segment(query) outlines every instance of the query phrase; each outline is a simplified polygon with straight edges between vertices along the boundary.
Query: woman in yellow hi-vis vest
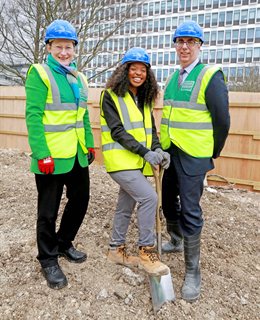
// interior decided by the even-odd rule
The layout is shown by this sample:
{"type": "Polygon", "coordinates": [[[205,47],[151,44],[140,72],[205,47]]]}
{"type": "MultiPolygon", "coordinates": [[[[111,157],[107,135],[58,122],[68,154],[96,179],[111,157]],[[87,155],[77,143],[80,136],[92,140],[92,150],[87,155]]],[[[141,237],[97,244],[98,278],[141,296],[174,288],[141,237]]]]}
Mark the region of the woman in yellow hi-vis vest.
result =
{"type": "Polygon", "coordinates": [[[118,264],[129,266],[140,266],[151,275],[164,275],[169,273],[169,268],[160,261],[154,243],[154,230],[157,196],[153,188],[145,176],[152,176],[152,166],[161,165],[167,169],[169,165],[169,154],[162,151],[157,135],[152,110],[153,105],[159,91],[154,75],[151,69],[149,56],[143,48],[132,48],[126,52],[121,63],[114,72],[107,83],[106,88],[102,93],[100,102],[101,112],[102,150],[106,169],[114,181],[118,183],[120,187],[118,201],[115,213],[111,240],[108,252],[108,259],[118,264]],[[137,217],[139,232],[138,244],[139,248],[139,257],[127,255],[125,249],[126,236],[132,213],[137,202],[137,217]]]}
{"type": "Polygon", "coordinates": [[[214,168],[212,158],[218,158],[227,137],[230,123],[228,105],[228,93],[223,73],[219,67],[203,65],[199,60],[199,56],[203,39],[203,32],[200,26],[194,21],[186,21],[176,29],[173,39],[181,68],[173,73],[169,78],[166,84],[164,94],[164,104],[160,132],[161,143],[164,150],[170,153],[171,157],[170,167],[165,171],[162,186],[162,205],[167,224],[167,230],[170,236],[170,241],[162,245],[163,252],[179,252],[184,250],[185,266],[185,278],[182,288],[182,299],[189,301],[193,301],[199,298],[201,287],[200,258],[200,241],[203,224],[203,219],[200,201],[203,191],[203,184],[206,172],[214,168]]]}
{"type": "Polygon", "coordinates": [[[63,256],[69,261],[79,263],[86,260],[86,254],[75,249],[72,243],[81,225],[87,210],[89,198],[89,175],[88,166],[94,159],[94,142],[88,114],[87,103],[88,90],[86,77],[76,70],[76,65],[72,61],[75,55],[75,47],[78,42],[76,30],[69,22],[62,20],[56,20],[47,27],[45,41],[49,55],[45,64],[33,64],[28,71],[26,82],[26,121],[28,132],[29,143],[32,151],[31,170],[35,175],[38,194],[37,231],[38,259],[42,268],[42,272],[51,288],[58,289],[67,285],[67,280],[58,263],[58,256],[63,256]],[[64,186],[66,186],[66,194],[68,201],[65,207],[58,232],[56,232],[56,221],[64,186]]]}

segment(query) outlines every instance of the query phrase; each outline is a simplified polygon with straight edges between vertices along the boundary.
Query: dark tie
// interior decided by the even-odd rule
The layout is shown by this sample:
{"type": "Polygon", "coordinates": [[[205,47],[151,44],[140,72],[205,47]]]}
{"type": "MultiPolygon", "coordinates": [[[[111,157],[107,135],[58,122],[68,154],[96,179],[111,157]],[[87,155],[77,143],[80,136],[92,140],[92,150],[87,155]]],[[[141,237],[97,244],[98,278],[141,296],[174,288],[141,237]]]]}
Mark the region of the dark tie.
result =
{"type": "Polygon", "coordinates": [[[180,87],[182,83],[183,79],[183,76],[186,71],[185,69],[180,69],[179,73],[178,82],[178,87],[180,87]]]}

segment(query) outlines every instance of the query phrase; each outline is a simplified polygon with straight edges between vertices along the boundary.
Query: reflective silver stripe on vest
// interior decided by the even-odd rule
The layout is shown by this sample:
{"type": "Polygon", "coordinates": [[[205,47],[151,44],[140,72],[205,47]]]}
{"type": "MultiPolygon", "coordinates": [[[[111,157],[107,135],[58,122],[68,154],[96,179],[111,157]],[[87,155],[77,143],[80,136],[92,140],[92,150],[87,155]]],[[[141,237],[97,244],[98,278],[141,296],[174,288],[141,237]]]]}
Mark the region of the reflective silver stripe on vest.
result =
{"type": "Polygon", "coordinates": [[[206,72],[208,70],[212,67],[208,65],[204,67],[201,71],[196,81],[195,85],[191,94],[190,101],[192,103],[196,103],[197,101],[200,90],[201,84],[202,79],[206,72]]]}
{"type": "Polygon", "coordinates": [[[212,130],[213,128],[212,123],[198,122],[183,122],[169,121],[169,127],[172,128],[182,129],[199,130],[212,130]]]}
{"type": "Polygon", "coordinates": [[[77,109],[77,105],[74,103],[61,103],[60,96],[60,92],[54,77],[51,71],[49,66],[46,64],[44,64],[42,65],[48,76],[50,81],[52,93],[53,103],[51,104],[46,103],[45,110],[48,111],[62,111],[67,110],[76,111],[77,109]]]}
{"type": "Polygon", "coordinates": [[[192,102],[192,103],[188,101],[176,101],[169,99],[168,100],[164,100],[163,105],[166,106],[171,106],[175,108],[182,108],[196,110],[200,111],[204,111],[208,110],[206,106],[207,105],[201,104],[197,104],[196,102],[192,102]]]}
{"type": "MultiPolygon", "coordinates": [[[[102,145],[102,151],[118,150],[125,150],[125,149],[122,145],[117,142],[113,142],[115,143],[110,143],[102,145]]],[[[144,146],[146,146],[146,142],[139,142],[144,146]]]]}
{"type": "Polygon", "coordinates": [[[84,125],[83,121],[79,121],[75,124],[70,124],[52,125],[44,125],[45,132],[62,132],[77,128],[84,128],[84,125]]]}
{"type": "Polygon", "coordinates": [[[168,125],[169,121],[169,119],[167,118],[162,118],[161,120],[161,124],[168,125]]]}
{"type": "Polygon", "coordinates": [[[118,97],[118,99],[120,106],[122,114],[124,121],[124,126],[125,130],[129,130],[141,128],[144,128],[144,123],[141,121],[132,122],[131,123],[130,118],[126,104],[122,97],[118,97]]]}

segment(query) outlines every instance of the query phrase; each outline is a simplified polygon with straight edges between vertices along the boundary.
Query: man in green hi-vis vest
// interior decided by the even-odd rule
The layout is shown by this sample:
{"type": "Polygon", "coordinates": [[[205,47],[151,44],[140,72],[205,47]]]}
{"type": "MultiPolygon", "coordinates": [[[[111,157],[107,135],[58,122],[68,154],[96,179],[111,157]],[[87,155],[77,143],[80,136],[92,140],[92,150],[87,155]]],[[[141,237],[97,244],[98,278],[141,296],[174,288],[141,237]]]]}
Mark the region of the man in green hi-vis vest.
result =
{"type": "Polygon", "coordinates": [[[78,40],[75,28],[68,22],[64,20],[55,20],[47,28],[45,38],[48,54],[45,64],[34,64],[29,68],[26,81],[26,120],[29,142],[32,153],[31,170],[35,175],[38,197],[37,224],[37,239],[38,253],[37,258],[41,264],[42,272],[46,279],[48,286],[54,289],[60,289],[67,285],[67,280],[58,263],[58,257],[62,256],[71,262],[80,263],[87,259],[86,253],[76,250],[72,243],[81,225],[87,210],[89,199],[89,174],[88,165],[95,159],[94,143],[87,106],[87,99],[88,95],[87,80],[83,74],[77,71],[76,65],[73,61],[78,40]],[[68,199],[63,213],[58,231],[56,232],[56,221],[64,186],[66,186],[66,195],[68,199]]]}
{"type": "Polygon", "coordinates": [[[205,65],[200,62],[199,56],[203,40],[203,32],[200,26],[193,21],[186,21],[176,29],[173,39],[180,65],[180,69],[175,71],[168,79],[165,87],[163,112],[160,130],[162,148],[172,156],[170,166],[164,173],[162,188],[162,206],[166,220],[167,230],[170,236],[170,241],[162,245],[163,252],[180,252],[184,250],[185,266],[185,279],[182,288],[182,298],[191,302],[199,298],[201,287],[200,258],[200,241],[203,224],[202,211],[200,205],[200,201],[203,191],[203,184],[206,172],[214,168],[213,159],[219,156],[227,137],[230,125],[228,94],[224,76],[219,67],[205,65]]]}

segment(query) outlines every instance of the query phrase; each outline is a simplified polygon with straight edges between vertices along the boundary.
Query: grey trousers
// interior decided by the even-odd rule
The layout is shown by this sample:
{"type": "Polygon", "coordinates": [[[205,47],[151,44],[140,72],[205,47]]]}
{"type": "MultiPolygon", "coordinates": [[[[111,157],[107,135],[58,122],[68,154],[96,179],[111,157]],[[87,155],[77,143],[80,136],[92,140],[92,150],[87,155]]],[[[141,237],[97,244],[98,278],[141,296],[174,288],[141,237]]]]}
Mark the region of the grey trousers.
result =
{"type": "Polygon", "coordinates": [[[140,170],[130,170],[128,171],[123,171],[110,173],[111,178],[118,183],[120,187],[117,206],[115,211],[112,234],[110,245],[120,245],[125,243],[127,231],[129,226],[132,214],[137,202],[137,217],[139,233],[138,246],[150,246],[154,245],[155,234],[154,231],[155,220],[157,201],[157,195],[153,187],[140,170]]]}

